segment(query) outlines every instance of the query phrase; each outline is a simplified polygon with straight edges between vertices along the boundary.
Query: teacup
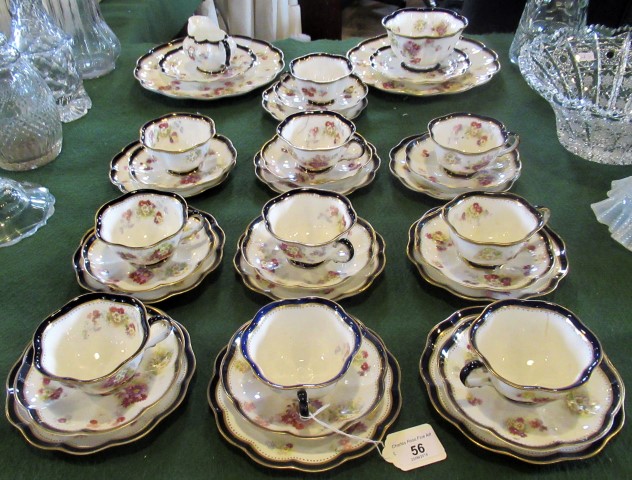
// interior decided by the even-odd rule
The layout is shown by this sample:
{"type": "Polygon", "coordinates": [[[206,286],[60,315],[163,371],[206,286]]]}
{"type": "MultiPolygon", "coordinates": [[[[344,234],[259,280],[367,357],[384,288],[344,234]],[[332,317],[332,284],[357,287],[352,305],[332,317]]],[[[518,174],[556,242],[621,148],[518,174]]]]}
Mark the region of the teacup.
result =
{"type": "Polygon", "coordinates": [[[293,59],[289,65],[289,72],[294,79],[302,95],[308,103],[321,106],[329,105],[342,94],[346,84],[344,80],[350,76],[353,70],[353,65],[349,59],[343,56],[326,53],[312,53],[293,59]]]}
{"type": "Polygon", "coordinates": [[[356,133],[356,128],[353,122],[336,112],[328,111],[302,111],[290,115],[277,126],[277,134],[288,146],[288,150],[290,154],[304,170],[314,173],[323,172],[332,168],[342,159],[351,160],[361,157],[365,154],[366,144],[356,133]]]}
{"type": "Polygon", "coordinates": [[[205,223],[204,218],[196,214],[189,216],[187,202],[178,194],[148,190],[135,190],[104,204],[97,212],[95,232],[96,237],[103,242],[122,259],[138,266],[150,266],[166,260],[175,252],[181,242],[190,241],[205,223]]]}
{"type": "Polygon", "coordinates": [[[556,304],[534,300],[502,300],[488,305],[470,327],[469,334],[473,352],[477,358],[464,366],[460,373],[461,382],[468,387],[492,386],[503,396],[513,401],[536,405],[546,403],[563,397],[588,381],[592,372],[599,364],[602,358],[602,348],[597,338],[572,312],[556,304]]]}
{"type": "Polygon", "coordinates": [[[299,415],[304,418],[309,416],[309,396],[314,395],[321,397],[332,392],[336,384],[346,373],[361,345],[362,333],[359,324],[344,311],[341,306],[332,301],[316,297],[275,301],[259,310],[251,322],[246,327],[241,338],[241,351],[256,376],[267,385],[294,400],[298,400],[299,415]]]}
{"type": "Polygon", "coordinates": [[[470,176],[483,169],[493,165],[496,159],[516,149],[519,143],[519,135],[509,132],[501,122],[489,117],[467,113],[453,113],[431,120],[428,125],[429,133],[434,144],[437,163],[449,173],[461,176],[470,176]]]}
{"type": "Polygon", "coordinates": [[[549,208],[532,206],[523,198],[512,193],[468,192],[456,197],[442,207],[440,215],[448,226],[451,239],[461,257],[475,266],[492,267],[502,265],[517,255],[525,246],[531,237],[544,227],[550,215],[549,208]]]}
{"type": "Polygon", "coordinates": [[[402,8],[382,18],[382,25],[386,28],[391,47],[396,56],[402,61],[402,66],[413,71],[428,71],[436,69],[450,56],[468,23],[467,19],[451,10],[439,8],[402,8]]]}
{"type": "Polygon", "coordinates": [[[187,35],[183,41],[183,48],[188,57],[195,63],[197,69],[202,72],[212,74],[218,74],[223,72],[231,65],[231,59],[237,51],[237,45],[234,39],[228,35],[216,25],[212,21],[208,16],[195,15],[189,18],[187,26],[187,35]]]}
{"type": "Polygon", "coordinates": [[[293,265],[304,268],[313,268],[327,261],[342,263],[350,261],[354,255],[354,248],[351,241],[345,237],[356,223],[357,216],[349,200],[342,195],[332,192],[308,188],[291,190],[272,199],[265,204],[262,211],[265,228],[279,243],[279,248],[293,265]]]}
{"type": "Polygon", "coordinates": [[[189,173],[197,169],[203,161],[207,160],[207,170],[213,169],[215,165],[210,164],[215,157],[209,154],[211,140],[216,134],[214,121],[205,115],[189,113],[172,113],[147,122],[140,128],[140,142],[149,155],[168,171],[174,174],[184,174],[189,173]]]}
{"type": "Polygon", "coordinates": [[[69,387],[79,389],[89,394],[104,395],[120,387],[133,377],[147,351],[167,337],[174,327],[169,319],[159,315],[150,317],[142,303],[133,297],[125,295],[98,293],[89,293],[75,298],[45,319],[36,330],[33,338],[34,366],[42,375],[69,387]]]}

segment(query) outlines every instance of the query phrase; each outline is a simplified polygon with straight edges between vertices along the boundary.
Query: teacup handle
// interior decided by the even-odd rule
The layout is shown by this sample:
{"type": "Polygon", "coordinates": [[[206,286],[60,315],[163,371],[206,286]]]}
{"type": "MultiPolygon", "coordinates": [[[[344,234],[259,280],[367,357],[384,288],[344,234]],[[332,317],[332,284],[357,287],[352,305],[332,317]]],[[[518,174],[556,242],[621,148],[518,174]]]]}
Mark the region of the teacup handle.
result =
{"type": "Polygon", "coordinates": [[[205,219],[200,215],[196,213],[189,216],[185,225],[183,228],[183,233],[184,235],[181,241],[184,243],[189,242],[194,239],[197,233],[203,228],[205,223],[205,219]]]}
{"type": "Polygon", "coordinates": [[[361,157],[365,154],[366,148],[366,143],[360,139],[356,134],[349,141],[345,149],[345,153],[343,156],[343,160],[354,160],[361,157]],[[354,145],[356,145],[360,148],[354,148],[354,145]],[[349,152],[352,152],[349,156],[347,153],[349,152]],[[356,150],[354,153],[352,150],[356,150]]]}
{"type": "Polygon", "coordinates": [[[149,319],[150,326],[149,337],[145,345],[145,350],[152,348],[167,338],[172,333],[174,326],[170,319],[162,315],[156,315],[149,319]]]}
{"type": "Polygon", "coordinates": [[[353,258],[355,253],[354,248],[350,240],[343,238],[334,243],[337,247],[339,244],[343,248],[338,249],[333,256],[332,260],[337,263],[345,263],[351,261],[353,258]]]}
{"type": "Polygon", "coordinates": [[[481,376],[477,381],[472,382],[470,378],[470,374],[476,370],[483,369],[487,372],[485,365],[479,360],[474,360],[467,363],[461,370],[459,376],[460,380],[466,387],[471,388],[475,388],[492,384],[488,376],[488,375],[481,376]]]}
{"type": "Polygon", "coordinates": [[[299,389],[297,392],[299,417],[300,416],[302,420],[307,420],[310,416],[308,407],[309,403],[308,397],[307,393],[305,389],[299,389]]]}
{"type": "Polygon", "coordinates": [[[536,209],[539,211],[542,218],[543,225],[545,225],[548,221],[550,217],[551,213],[549,208],[545,207],[541,207],[537,206],[536,209]]]}
{"type": "Polygon", "coordinates": [[[496,157],[497,158],[511,152],[516,149],[520,141],[519,135],[512,132],[508,132],[508,137],[501,149],[497,152],[496,157]]]}

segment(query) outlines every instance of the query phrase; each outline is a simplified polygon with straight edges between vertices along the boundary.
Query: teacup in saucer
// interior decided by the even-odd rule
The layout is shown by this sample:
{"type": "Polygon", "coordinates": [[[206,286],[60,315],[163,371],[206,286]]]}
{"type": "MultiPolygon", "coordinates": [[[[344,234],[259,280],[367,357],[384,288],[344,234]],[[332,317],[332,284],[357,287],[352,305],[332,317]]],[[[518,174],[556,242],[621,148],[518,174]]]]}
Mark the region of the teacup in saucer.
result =
{"type": "Polygon", "coordinates": [[[335,163],[333,167],[325,171],[319,172],[310,172],[305,170],[290,153],[286,144],[276,135],[263,146],[259,154],[263,160],[262,166],[279,179],[313,185],[340,180],[354,175],[370,161],[372,154],[372,150],[364,138],[356,133],[353,137],[361,147],[363,152],[359,157],[347,158],[343,157],[335,163]]]}
{"type": "Polygon", "coordinates": [[[339,382],[334,393],[310,400],[313,410],[328,405],[317,417],[321,421],[325,422],[327,426],[320,424],[313,420],[300,418],[295,400],[288,404],[286,398],[265,385],[257,378],[247,364],[239,348],[243,330],[237,331],[228,345],[228,350],[221,364],[221,382],[227,395],[243,418],[262,428],[271,432],[286,433],[303,438],[319,438],[334,434],[333,428],[340,430],[347,430],[375,409],[382,398],[385,390],[384,379],[387,367],[386,349],[380,339],[362,326],[362,342],[359,350],[352,361],[351,367],[339,382]]]}
{"type": "Polygon", "coordinates": [[[118,256],[103,242],[99,240],[93,232],[87,236],[81,247],[85,271],[99,282],[125,293],[144,292],[180,282],[193,273],[212,253],[214,248],[212,235],[208,221],[194,217],[196,221],[201,221],[205,224],[198,232],[181,242],[173,255],[164,262],[151,266],[139,266],[128,262],[118,256]]]}
{"type": "Polygon", "coordinates": [[[298,267],[288,261],[279,243],[267,230],[261,217],[257,217],[249,226],[241,245],[241,251],[244,259],[264,278],[274,283],[288,287],[323,288],[332,287],[361,272],[372,260],[377,251],[375,232],[367,222],[359,219],[346,236],[353,246],[354,256],[349,262],[341,263],[328,262],[309,269],[298,267]]]}
{"type": "MultiPolygon", "coordinates": [[[[350,76],[342,80],[342,90],[340,94],[333,98],[332,102],[327,106],[327,110],[334,111],[348,110],[360,103],[368,95],[368,87],[356,75],[352,74],[350,76]]],[[[273,91],[284,105],[301,110],[317,110],[323,108],[308,102],[310,101],[303,95],[295,78],[288,74],[286,74],[277,82],[273,86],[273,91]]]]}
{"type": "Polygon", "coordinates": [[[257,58],[255,54],[248,48],[237,44],[236,50],[229,66],[222,71],[215,73],[204,72],[198,69],[195,62],[189,57],[183,47],[176,48],[166,53],[159,62],[161,68],[165,75],[187,82],[212,82],[220,80],[224,81],[243,76],[254,66],[257,58]]]}
{"type": "Polygon", "coordinates": [[[294,59],[289,63],[289,73],[294,79],[305,102],[322,108],[329,107],[337,98],[341,96],[346,85],[345,81],[351,74],[354,68],[351,62],[346,56],[320,52],[308,54],[294,59]]]}
{"type": "Polygon", "coordinates": [[[417,84],[432,83],[440,83],[462,75],[466,73],[470,66],[470,61],[466,53],[456,48],[437,68],[429,71],[413,71],[403,66],[401,60],[395,54],[391,46],[385,46],[377,49],[370,58],[370,64],[376,71],[387,78],[399,81],[405,81],[417,84]]]}

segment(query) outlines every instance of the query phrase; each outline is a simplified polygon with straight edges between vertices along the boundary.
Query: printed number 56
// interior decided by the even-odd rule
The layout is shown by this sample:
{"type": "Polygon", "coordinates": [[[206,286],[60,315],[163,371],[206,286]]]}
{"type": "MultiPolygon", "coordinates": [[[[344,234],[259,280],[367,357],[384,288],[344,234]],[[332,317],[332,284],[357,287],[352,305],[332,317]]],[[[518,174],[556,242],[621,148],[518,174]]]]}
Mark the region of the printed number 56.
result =
{"type": "Polygon", "coordinates": [[[421,444],[411,446],[411,454],[415,456],[425,452],[425,447],[424,449],[423,444],[419,443],[421,444]]]}

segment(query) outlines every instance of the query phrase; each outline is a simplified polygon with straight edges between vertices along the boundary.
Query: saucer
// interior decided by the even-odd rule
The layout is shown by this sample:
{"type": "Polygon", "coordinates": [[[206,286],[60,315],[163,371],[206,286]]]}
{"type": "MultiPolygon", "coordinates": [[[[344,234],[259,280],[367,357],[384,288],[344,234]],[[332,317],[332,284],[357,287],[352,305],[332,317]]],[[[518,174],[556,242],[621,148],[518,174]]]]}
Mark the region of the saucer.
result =
{"type": "MultiPolygon", "coordinates": [[[[183,326],[172,320],[174,327],[173,333],[155,348],[162,348],[162,353],[148,358],[143,364],[147,367],[138,379],[148,379],[147,384],[136,383],[133,390],[124,390],[106,397],[87,395],[75,390],[67,389],[38,375],[29,362],[32,350],[30,344],[11,371],[7,380],[6,414],[11,424],[18,428],[27,441],[35,447],[47,450],[58,450],[77,455],[91,454],[115,446],[130,443],[145,436],[163,419],[177,408],[185,398],[189,384],[195,370],[195,360],[188,333],[183,326]],[[22,398],[28,408],[18,401],[18,396],[28,392],[28,399],[22,398]]],[[[162,311],[148,307],[149,314],[165,315],[162,311]]]]}
{"type": "Polygon", "coordinates": [[[285,105],[300,110],[320,110],[341,111],[348,110],[357,105],[365,99],[368,93],[368,87],[357,76],[353,74],[343,80],[345,82],[344,86],[343,93],[340,97],[334,99],[332,103],[325,105],[319,105],[310,103],[309,99],[303,95],[294,77],[289,74],[285,74],[272,87],[273,90],[280,102],[285,105]]]}
{"type": "MultiPolygon", "coordinates": [[[[175,295],[191,290],[201,283],[206,276],[220,265],[222,258],[225,239],[224,233],[215,220],[210,214],[189,207],[190,212],[197,213],[207,220],[208,226],[203,230],[207,236],[211,249],[196,269],[195,269],[178,281],[158,285],[150,279],[143,285],[139,284],[133,294],[137,298],[145,303],[155,303],[175,295]]],[[[73,258],[73,265],[78,283],[86,290],[98,292],[121,293],[130,293],[120,289],[116,286],[102,282],[98,277],[86,269],[86,260],[83,255],[84,247],[93,233],[93,229],[85,233],[73,258]]]]}
{"type": "Polygon", "coordinates": [[[262,429],[244,418],[230,401],[222,387],[220,370],[227,348],[225,347],[219,354],[214,365],[214,371],[208,389],[208,401],[215,418],[219,433],[230,443],[245,452],[252,460],[261,465],[276,469],[288,469],[309,472],[318,472],[332,469],[352,459],[365,455],[374,449],[375,445],[362,440],[378,441],[384,438],[388,429],[398,417],[402,402],[400,390],[400,370],[397,362],[390,352],[386,351],[388,362],[385,378],[385,394],[375,409],[346,431],[360,439],[353,439],[339,435],[330,435],[320,438],[302,438],[262,429]]]}
{"type": "Polygon", "coordinates": [[[134,71],[134,75],[142,87],[150,91],[172,98],[186,98],[202,100],[212,100],[242,95],[272,82],[284,67],[283,53],[279,49],[264,41],[237,35],[233,37],[239,46],[249,49],[256,55],[256,60],[253,66],[242,75],[234,78],[210,81],[187,81],[175,78],[164,73],[161,66],[161,60],[175,50],[182,48],[183,38],[177,39],[154,48],[138,59],[134,71]]]}
{"type": "Polygon", "coordinates": [[[416,71],[403,65],[401,60],[395,54],[390,45],[378,48],[371,56],[369,60],[372,68],[382,75],[393,80],[408,82],[415,84],[420,84],[441,83],[464,74],[470,67],[470,61],[466,53],[456,48],[443,63],[438,68],[427,71],[416,71]]]}
{"type": "Polygon", "coordinates": [[[241,246],[241,252],[245,261],[254,268],[261,277],[275,284],[287,287],[320,288],[328,288],[336,285],[362,271],[372,260],[376,252],[375,232],[371,225],[363,219],[358,217],[357,222],[345,237],[352,243],[354,251],[354,256],[349,262],[337,263],[329,261],[311,268],[304,268],[298,267],[289,262],[280,247],[280,242],[273,237],[265,227],[262,217],[260,216],[251,222],[246,231],[241,246]]]}
{"type": "Polygon", "coordinates": [[[327,171],[319,172],[308,172],[300,166],[288,150],[287,144],[277,134],[263,146],[259,153],[262,160],[262,167],[266,169],[281,180],[287,180],[296,183],[315,185],[341,180],[354,175],[371,160],[374,149],[361,135],[355,134],[352,138],[364,146],[364,152],[359,158],[349,159],[343,158],[327,171]]]}
{"type": "Polygon", "coordinates": [[[170,174],[163,169],[156,169],[151,164],[152,160],[138,141],[132,142],[113,158],[110,165],[110,180],[118,189],[124,193],[134,190],[146,188],[176,193],[184,197],[189,197],[201,193],[222,183],[228,176],[236,164],[237,153],[229,139],[221,135],[217,135],[212,141],[214,145],[213,151],[217,159],[217,167],[212,169],[205,169],[203,164],[197,169],[185,175],[170,174]]]}
{"type": "MultiPolygon", "coordinates": [[[[353,175],[342,178],[331,178],[330,175],[337,175],[337,172],[326,172],[315,174],[309,174],[305,176],[298,176],[295,181],[285,178],[281,178],[273,173],[264,165],[265,161],[260,151],[254,158],[255,172],[258,179],[264,183],[275,192],[282,193],[292,189],[306,187],[315,187],[324,190],[335,192],[340,194],[347,195],[358,189],[369,185],[373,180],[380,165],[381,161],[377,155],[375,147],[371,143],[366,142],[371,152],[370,160],[361,168],[355,171],[353,175]]],[[[279,171],[279,167],[275,170],[279,171]]]]}
{"type": "MultiPolygon", "coordinates": [[[[503,278],[494,278],[496,274],[481,268],[478,272],[471,272],[484,276],[486,272],[490,275],[489,279],[479,279],[474,285],[468,284],[468,278],[453,279],[454,275],[448,276],[444,270],[429,263],[423,255],[421,246],[427,242],[435,242],[440,241],[442,236],[441,232],[435,236],[430,232],[432,238],[423,236],[422,229],[429,222],[435,222],[440,210],[436,208],[430,210],[419,220],[412,225],[409,231],[409,238],[407,248],[407,255],[410,260],[417,268],[421,276],[430,283],[445,289],[458,296],[466,299],[479,301],[484,300],[492,301],[501,299],[512,298],[526,299],[541,296],[553,291],[568,272],[568,262],[564,244],[560,237],[548,227],[543,228],[540,238],[544,239],[548,255],[552,255],[553,262],[550,267],[544,267],[549,261],[536,265],[536,270],[529,270],[527,278],[518,283],[520,288],[510,285],[502,286],[503,278]],[[484,288],[484,284],[490,284],[490,288],[484,288]]],[[[438,250],[442,246],[435,243],[434,249],[438,250]]]]}
{"type": "Polygon", "coordinates": [[[620,376],[606,356],[587,384],[576,394],[569,394],[568,399],[534,407],[507,400],[490,387],[471,389],[464,387],[458,378],[461,367],[471,359],[467,331],[470,324],[482,311],[484,307],[470,307],[459,311],[434,327],[429,334],[420,362],[420,373],[426,385],[433,406],[444,418],[454,424],[469,440],[489,450],[511,456],[530,463],[544,464],[589,458],[602,450],[605,445],[622,427],[624,415],[623,407],[624,387],[620,376]]]}
{"type": "MultiPolygon", "coordinates": [[[[256,376],[243,356],[239,347],[242,331],[239,329],[228,344],[228,350],[221,364],[221,384],[227,397],[241,416],[256,425],[271,432],[287,433],[302,438],[317,438],[334,434],[334,431],[312,420],[302,420],[298,414],[298,401],[289,402],[288,397],[267,386],[256,376]]],[[[310,396],[309,402],[311,414],[325,405],[329,406],[317,415],[318,419],[339,430],[347,430],[354,427],[357,422],[376,408],[384,393],[384,377],[386,373],[387,363],[385,348],[381,341],[367,330],[362,327],[363,335],[362,344],[348,371],[337,383],[334,392],[323,397],[310,396]]]]}
{"type": "Polygon", "coordinates": [[[480,191],[500,192],[509,190],[520,175],[522,166],[518,149],[498,158],[495,167],[482,170],[472,177],[466,177],[451,175],[437,163],[433,143],[427,132],[421,135],[415,135],[404,138],[400,143],[391,149],[389,167],[392,174],[401,181],[403,185],[412,190],[443,200],[450,200],[459,195],[473,190],[480,191]],[[416,141],[410,161],[414,164],[416,172],[411,171],[406,158],[406,149],[416,141]]]}
{"type": "Polygon", "coordinates": [[[176,48],[166,53],[159,63],[164,74],[182,81],[209,82],[214,81],[231,79],[244,74],[253,67],[257,58],[255,54],[248,48],[238,45],[236,55],[230,60],[230,66],[220,73],[209,73],[198,70],[194,62],[185,52],[183,47],[176,48]]]}
{"type": "Polygon", "coordinates": [[[419,254],[419,259],[426,269],[435,268],[451,282],[461,284],[473,289],[503,293],[510,293],[516,290],[521,290],[530,285],[549,272],[553,266],[555,261],[551,245],[545,233],[536,233],[519,252],[516,256],[501,266],[490,268],[475,266],[461,257],[450,238],[449,228],[437,209],[426,214],[415,225],[417,243],[415,247],[419,254]]]}
{"type": "MultiPolygon", "coordinates": [[[[262,95],[262,105],[265,111],[272,115],[276,120],[281,121],[291,114],[306,110],[292,106],[285,105],[279,98],[275,90],[274,85],[265,89],[262,95]]],[[[359,116],[368,104],[368,99],[364,97],[356,103],[349,107],[336,110],[335,111],[350,120],[354,119],[359,116]]],[[[314,106],[313,110],[321,109],[314,106]]],[[[329,110],[333,109],[330,106],[329,110]]]]}
{"type": "Polygon", "coordinates": [[[456,48],[466,54],[470,61],[470,66],[464,74],[440,83],[424,84],[418,84],[408,81],[391,79],[383,75],[371,66],[371,57],[379,48],[391,45],[386,35],[381,35],[361,42],[347,52],[347,56],[354,65],[354,72],[363,82],[380,90],[387,92],[405,95],[426,96],[460,93],[489,82],[500,70],[500,65],[497,54],[480,42],[475,40],[463,37],[456,43],[456,48]]]}
{"type": "MultiPolygon", "coordinates": [[[[84,261],[85,271],[97,281],[103,284],[129,294],[153,290],[164,286],[177,284],[193,273],[214,252],[213,237],[210,224],[203,219],[204,224],[202,229],[196,233],[194,238],[186,240],[180,243],[172,256],[154,266],[136,266],[123,259],[110,249],[107,244],[96,237],[94,229],[89,231],[81,245],[81,255],[84,261]]],[[[194,218],[195,222],[199,224],[198,219],[194,218]]]]}
{"type": "Polygon", "coordinates": [[[297,298],[308,296],[318,296],[335,301],[359,294],[367,289],[382,272],[385,266],[385,242],[379,233],[375,232],[375,244],[376,252],[370,262],[356,274],[345,279],[336,285],[324,287],[312,287],[288,286],[270,281],[262,276],[260,271],[251,266],[243,257],[242,249],[245,233],[240,237],[236,254],[233,261],[233,265],[247,287],[255,292],[263,294],[275,300],[297,298]]]}

